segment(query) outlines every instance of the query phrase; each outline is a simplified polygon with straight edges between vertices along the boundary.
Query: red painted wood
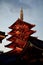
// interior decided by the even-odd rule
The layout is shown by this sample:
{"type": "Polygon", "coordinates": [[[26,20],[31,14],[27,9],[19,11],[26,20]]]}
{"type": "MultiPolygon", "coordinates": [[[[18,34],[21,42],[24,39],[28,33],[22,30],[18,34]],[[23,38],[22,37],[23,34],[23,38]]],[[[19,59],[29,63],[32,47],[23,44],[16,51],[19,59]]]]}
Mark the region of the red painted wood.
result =
{"type": "Polygon", "coordinates": [[[19,19],[12,25],[9,28],[13,30],[9,32],[8,34],[13,35],[9,38],[7,40],[11,41],[12,43],[8,45],[6,47],[13,48],[13,51],[15,51],[15,52],[18,51],[18,54],[20,50],[19,48],[22,48],[23,49],[25,46],[27,42],[28,39],[29,39],[29,37],[32,34],[35,33],[36,31],[31,30],[32,27],[34,27],[35,25],[29,23],[26,23],[27,22],[22,21],[19,19]],[[19,47],[17,48],[17,47],[19,47]],[[16,49],[16,50],[15,50],[16,49]]]}

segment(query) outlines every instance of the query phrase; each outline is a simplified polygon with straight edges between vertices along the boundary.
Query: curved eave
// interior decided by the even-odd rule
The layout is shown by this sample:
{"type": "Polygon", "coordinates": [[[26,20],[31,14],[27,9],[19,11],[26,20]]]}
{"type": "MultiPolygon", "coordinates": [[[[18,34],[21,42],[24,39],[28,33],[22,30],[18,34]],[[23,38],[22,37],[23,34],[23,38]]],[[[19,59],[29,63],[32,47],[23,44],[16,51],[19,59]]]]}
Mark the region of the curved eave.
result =
{"type": "Polygon", "coordinates": [[[15,48],[16,46],[17,45],[13,42],[7,45],[4,46],[10,48],[15,48]]]}
{"type": "MultiPolygon", "coordinates": [[[[26,32],[28,32],[28,35],[30,35],[36,32],[36,30],[31,30],[26,32]]],[[[16,32],[12,31],[11,30],[8,34],[12,35],[17,36],[16,32]]]]}
{"type": "Polygon", "coordinates": [[[27,24],[25,25],[29,26],[30,29],[36,26],[34,25],[36,24],[31,24],[26,22],[19,19],[8,28],[13,29],[14,29],[15,24],[20,24],[18,23],[27,24]]]}
{"type": "Polygon", "coordinates": [[[16,37],[12,37],[14,36],[11,37],[6,40],[11,41],[12,41],[12,42],[16,40],[16,37]]]}
{"type": "Polygon", "coordinates": [[[43,50],[43,41],[38,39],[34,37],[30,37],[29,40],[35,47],[41,50],[43,50]]]}

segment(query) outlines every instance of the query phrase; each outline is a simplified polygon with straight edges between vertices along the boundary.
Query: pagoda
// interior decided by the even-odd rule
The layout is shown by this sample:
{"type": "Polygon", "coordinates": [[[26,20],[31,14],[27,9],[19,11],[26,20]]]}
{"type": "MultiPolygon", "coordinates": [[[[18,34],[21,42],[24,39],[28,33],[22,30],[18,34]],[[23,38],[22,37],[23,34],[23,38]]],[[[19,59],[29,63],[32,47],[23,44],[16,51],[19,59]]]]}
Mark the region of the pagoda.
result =
{"type": "Polygon", "coordinates": [[[20,14],[20,18],[16,20],[18,21],[14,21],[16,22],[14,23],[8,28],[13,30],[8,33],[8,34],[12,36],[6,40],[10,41],[12,42],[8,45],[5,46],[11,48],[14,50],[10,51],[10,53],[14,52],[12,53],[21,53],[26,45],[30,36],[31,35],[37,31],[31,30],[34,26],[35,28],[35,25],[33,24],[28,23],[24,21],[23,20],[23,9],[21,7],[20,14]]]}

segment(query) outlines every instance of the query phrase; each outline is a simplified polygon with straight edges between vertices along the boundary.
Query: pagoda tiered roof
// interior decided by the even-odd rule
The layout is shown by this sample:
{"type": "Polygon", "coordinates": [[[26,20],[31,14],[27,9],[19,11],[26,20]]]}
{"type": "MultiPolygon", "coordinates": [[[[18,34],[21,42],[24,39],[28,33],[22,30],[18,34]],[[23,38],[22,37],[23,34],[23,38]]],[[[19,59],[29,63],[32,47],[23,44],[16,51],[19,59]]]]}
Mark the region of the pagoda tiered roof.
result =
{"type": "MultiPolygon", "coordinates": [[[[34,24],[31,24],[24,21],[23,21],[23,11],[20,12],[21,14],[20,14],[20,19],[17,19],[9,28],[13,30],[8,33],[9,34],[12,36],[6,40],[13,42],[9,45],[5,47],[13,47],[13,49],[17,49],[18,48],[20,50],[19,48],[22,48],[23,49],[25,46],[28,40],[30,35],[36,32],[37,31],[31,30],[32,28],[36,26],[34,24]],[[15,44],[17,45],[15,46],[15,44]],[[15,46],[15,47],[14,47],[15,46]],[[15,48],[16,47],[16,48],[15,48]]],[[[17,51],[18,52],[18,50],[17,51]]]]}
{"type": "Polygon", "coordinates": [[[23,35],[23,32],[25,35],[25,32],[27,36],[27,34],[30,35],[36,32],[36,31],[31,30],[20,32],[22,31],[15,30],[13,30],[8,33],[8,34],[16,36],[21,35],[19,34],[23,35]]]}
{"type": "Polygon", "coordinates": [[[14,23],[8,28],[13,29],[15,28],[15,25],[20,24],[24,24],[28,26],[29,28],[30,29],[35,26],[35,24],[31,24],[26,22],[19,19],[16,21],[14,22],[16,23],[14,23]]]}
{"type": "Polygon", "coordinates": [[[30,35],[36,32],[36,31],[30,29],[33,28],[35,25],[28,23],[27,23],[22,20],[18,19],[14,24],[9,27],[9,28],[13,30],[8,33],[9,34],[12,36],[6,40],[8,40],[12,42],[11,44],[6,46],[6,47],[10,47],[14,49],[19,48],[24,48],[27,42],[30,35]],[[16,47],[15,45],[16,43],[16,47]]]}

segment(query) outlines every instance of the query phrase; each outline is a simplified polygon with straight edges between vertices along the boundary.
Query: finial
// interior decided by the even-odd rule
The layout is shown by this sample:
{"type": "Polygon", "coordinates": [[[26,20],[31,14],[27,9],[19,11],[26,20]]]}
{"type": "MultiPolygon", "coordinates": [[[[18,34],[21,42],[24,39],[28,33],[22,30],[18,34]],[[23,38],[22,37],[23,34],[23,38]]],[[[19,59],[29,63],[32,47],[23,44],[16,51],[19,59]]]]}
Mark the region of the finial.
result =
{"type": "Polygon", "coordinates": [[[23,9],[21,7],[20,14],[20,19],[23,20],[23,9]]]}

